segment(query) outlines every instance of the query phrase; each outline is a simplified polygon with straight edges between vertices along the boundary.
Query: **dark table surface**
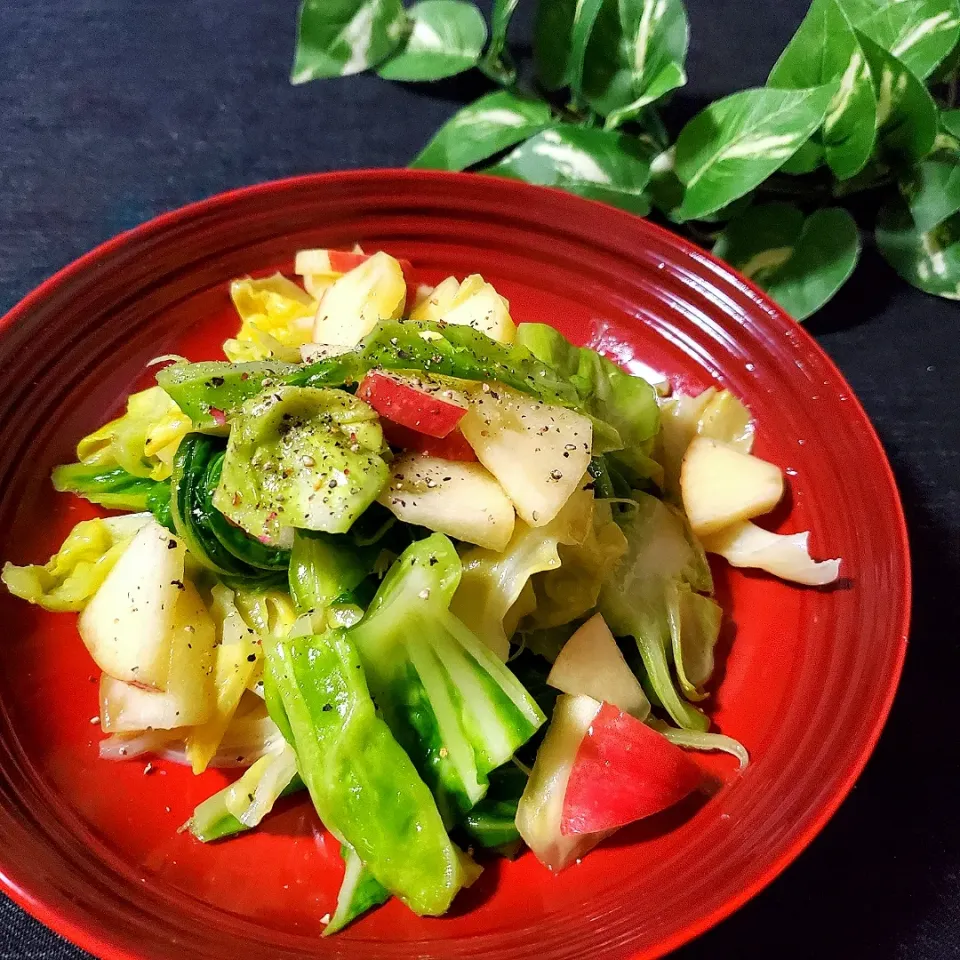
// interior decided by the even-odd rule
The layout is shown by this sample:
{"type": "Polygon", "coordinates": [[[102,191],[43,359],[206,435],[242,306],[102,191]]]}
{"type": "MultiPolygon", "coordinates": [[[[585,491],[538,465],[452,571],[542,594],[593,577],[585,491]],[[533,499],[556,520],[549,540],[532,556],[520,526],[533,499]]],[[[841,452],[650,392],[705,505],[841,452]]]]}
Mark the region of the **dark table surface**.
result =
{"type": "MultiPolygon", "coordinates": [[[[486,89],[483,80],[467,79],[431,87],[397,86],[366,76],[293,88],[287,82],[296,10],[291,0],[251,3],[173,0],[7,0],[0,5],[0,314],[57,269],[103,240],[162,212],[228,188],[311,171],[403,165],[458,104],[486,89]]],[[[960,546],[960,308],[907,288],[868,250],[854,279],[838,299],[807,325],[849,379],[881,434],[900,486],[911,534],[915,579],[914,624],[903,684],[878,749],[852,794],[818,839],[781,878],[729,920],[677,954],[681,959],[898,958],[926,960],[960,956],[960,825],[956,739],[960,546]]],[[[680,118],[726,92],[761,83],[807,7],[806,0],[688,0],[692,26],[689,85],[671,109],[680,118]]],[[[84,957],[0,896],[0,960],[84,957]]]]}

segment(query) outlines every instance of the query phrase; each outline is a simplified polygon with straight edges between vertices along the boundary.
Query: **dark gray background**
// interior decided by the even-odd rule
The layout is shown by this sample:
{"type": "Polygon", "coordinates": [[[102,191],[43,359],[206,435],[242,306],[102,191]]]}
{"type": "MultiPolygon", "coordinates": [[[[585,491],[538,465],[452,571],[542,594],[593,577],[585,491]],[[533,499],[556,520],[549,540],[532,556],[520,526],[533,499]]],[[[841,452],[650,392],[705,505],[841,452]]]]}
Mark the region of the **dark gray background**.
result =
{"type": "MultiPolygon", "coordinates": [[[[290,0],[253,3],[173,0],[3,0],[0,11],[0,313],[61,266],[112,235],[160,213],[225,189],[308,171],[404,165],[456,106],[486,89],[480,78],[428,87],[398,86],[367,76],[291,88],[286,79],[293,46],[295,6],[290,0]]],[[[833,304],[807,325],[849,378],[881,434],[897,474],[911,530],[916,584],[912,642],[904,679],[888,728],[860,783],[821,836],[784,876],[724,924],[677,954],[682,960],[831,958],[943,958],[960,956],[960,805],[957,795],[958,586],[960,582],[959,306],[909,290],[868,250],[854,280],[833,304]]],[[[688,0],[692,29],[688,87],[671,109],[677,120],[722,94],[762,81],[808,6],[805,0],[688,0]]],[[[84,956],[0,897],[0,960],[75,958],[84,956]]]]}

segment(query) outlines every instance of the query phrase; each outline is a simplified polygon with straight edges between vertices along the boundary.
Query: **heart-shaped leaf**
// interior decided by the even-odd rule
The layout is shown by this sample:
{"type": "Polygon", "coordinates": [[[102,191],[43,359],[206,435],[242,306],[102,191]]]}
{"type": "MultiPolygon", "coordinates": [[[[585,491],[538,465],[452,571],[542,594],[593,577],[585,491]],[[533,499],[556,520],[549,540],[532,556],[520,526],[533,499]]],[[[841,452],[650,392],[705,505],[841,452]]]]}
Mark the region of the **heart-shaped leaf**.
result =
{"type": "Polygon", "coordinates": [[[954,47],[960,36],[960,5],[957,0],[836,0],[853,25],[902,62],[921,79],[925,79],[954,47]]]}
{"type": "Polygon", "coordinates": [[[487,38],[486,24],[479,10],[471,3],[464,0],[421,0],[406,11],[411,25],[405,45],[377,68],[377,72],[382,78],[404,81],[429,81],[442,79],[470,69],[477,64],[487,38]]]}
{"type": "Polygon", "coordinates": [[[859,232],[850,214],[838,207],[820,209],[805,219],[801,211],[791,204],[773,203],[749,208],[729,224],[718,239],[713,252],[760,286],[797,320],[804,320],[825,304],[844,284],[854,269],[860,252],[859,232]]]}
{"type": "Polygon", "coordinates": [[[880,210],[875,232],[878,248],[884,257],[904,280],[923,291],[953,300],[960,299],[960,214],[956,214],[926,233],[918,230],[903,199],[896,196],[880,210]]]}
{"type": "Polygon", "coordinates": [[[936,104],[925,86],[903,63],[864,34],[857,30],[857,35],[870,67],[876,95],[878,138],[885,154],[895,161],[910,163],[927,155],[933,147],[938,125],[936,104]]]}
{"type": "Polygon", "coordinates": [[[546,128],[551,122],[550,108],[545,102],[522,98],[509,91],[501,90],[487,95],[458,111],[437,133],[418,156],[409,164],[413,168],[425,168],[451,170],[463,170],[504,150],[546,128]]]}
{"type": "Polygon", "coordinates": [[[505,84],[511,84],[515,80],[516,70],[506,51],[507,30],[519,0],[494,0],[491,21],[490,43],[481,65],[494,79],[505,84]]]}
{"type": "Polygon", "coordinates": [[[320,78],[351,75],[375,66],[391,54],[403,39],[408,24],[400,0],[303,0],[300,11],[295,58],[291,73],[291,83],[299,84],[320,78]]]}
{"type": "Polygon", "coordinates": [[[588,103],[607,118],[606,128],[611,129],[630,119],[646,106],[685,83],[684,65],[689,39],[689,28],[683,0],[604,0],[589,40],[583,65],[583,90],[588,103]]]}
{"type": "Polygon", "coordinates": [[[753,189],[791,157],[823,122],[838,84],[800,90],[750,89],[724,98],[710,105],[688,122],[681,132],[676,144],[676,173],[687,188],[678,216],[688,220],[706,215],[753,189]]]}
{"type": "Polygon", "coordinates": [[[960,210],[960,154],[953,150],[941,150],[931,155],[909,170],[901,183],[901,191],[908,203],[915,228],[921,233],[927,233],[960,210]]]}
{"type": "Polygon", "coordinates": [[[810,88],[839,80],[839,87],[830,104],[823,124],[822,139],[826,161],[838,179],[847,179],[861,170],[873,151],[875,133],[876,101],[868,63],[851,25],[835,0],[813,0],[811,7],[796,33],[770,73],[767,86],[782,89],[810,88]]]}
{"type": "Polygon", "coordinates": [[[544,88],[551,91],[570,86],[576,95],[580,92],[584,58],[591,32],[603,0],[542,0],[538,3],[534,28],[534,59],[537,76],[544,88]]]}
{"type": "Polygon", "coordinates": [[[498,163],[484,172],[523,180],[530,183],[553,186],[642,215],[649,211],[649,202],[643,191],[650,177],[650,167],[648,158],[635,138],[616,133],[597,129],[562,125],[544,131],[523,143],[498,163]]]}

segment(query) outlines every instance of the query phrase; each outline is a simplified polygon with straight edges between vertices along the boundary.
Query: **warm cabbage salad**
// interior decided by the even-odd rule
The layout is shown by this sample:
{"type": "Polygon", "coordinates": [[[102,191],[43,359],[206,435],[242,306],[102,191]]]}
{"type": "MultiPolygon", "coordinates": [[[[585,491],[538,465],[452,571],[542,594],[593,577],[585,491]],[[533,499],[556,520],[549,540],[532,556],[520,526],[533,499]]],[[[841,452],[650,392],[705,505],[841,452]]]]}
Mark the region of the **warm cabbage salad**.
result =
{"type": "Polygon", "coordinates": [[[525,843],[550,870],[562,870],[620,827],[679,802],[702,783],[693,750],[724,750],[748,763],[741,744],[714,731],[704,710],[721,620],[705,552],[805,585],[836,580],[840,561],[812,561],[805,534],[776,535],[751,522],[781,501],[782,470],[751,455],[754,427],[747,409],[725,389],[670,396],[542,324],[514,324],[507,301],[479,275],[415,289],[410,264],[382,253],[306,250],[295,259],[302,286],[282,276],[236,280],[230,291],[243,325],[223,346],[228,361],[190,363],[178,357],[156,375],[158,385],[129,397],[124,414],[79,442],[76,462],[54,470],[53,485],[107,508],[101,518],[80,522],[47,564],[3,567],[8,590],[51,611],[79,611],[78,632],[100,670],[101,755],[116,760],[153,755],[189,764],[197,775],[212,765],[246,768],[238,780],[199,805],[187,826],[204,843],[255,828],[283,795],[306,789],[322,821],[342,845],[345,875],[329,933],[394,895],[420,915],[440,915],[480,873],[483,850],[514,857],[525,843]]]}

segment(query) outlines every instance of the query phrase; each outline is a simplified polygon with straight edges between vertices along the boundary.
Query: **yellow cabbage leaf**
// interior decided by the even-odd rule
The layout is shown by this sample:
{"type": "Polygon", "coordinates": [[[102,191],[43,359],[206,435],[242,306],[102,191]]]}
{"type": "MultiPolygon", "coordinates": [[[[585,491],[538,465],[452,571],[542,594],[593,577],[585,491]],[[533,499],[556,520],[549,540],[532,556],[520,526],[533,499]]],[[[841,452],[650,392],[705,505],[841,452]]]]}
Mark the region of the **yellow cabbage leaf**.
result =
{"type": "Polygon", "coordinates": [[[80,441],[77,447],[77,457],[81,463],[105,467],[120,466],[132,475],[162,480],[170,476],[172,459],[183,436],[192,429],[191,421],[162,388],[156,386],[129,396],[124,415],[106,424],[80,441]]]}
{"type": "Polygon", "coordinates": [[[17,566],[7,561],[0,576],[11,594],[52,611],[80,611],[97,590],[115,563],[139,529],[152,518],[148,512],[120,517],[88,520],[78,523],[64,541],[59,550],[46,564],[17,566]]]}
{"type": "Polygon", "coordinates": [[[300,362],[299,346],[311,342],[314,319],[318,305],[316,299],[295,283],[277,272],[271,277],[260,279],[245,278],[234,280],[230,287],[231,299],[242,321],[241,327],[235,338],[227,340],[222,347],[227,358],[233,362],[253,361],[272,358],[292,362],[300,362]]]}

